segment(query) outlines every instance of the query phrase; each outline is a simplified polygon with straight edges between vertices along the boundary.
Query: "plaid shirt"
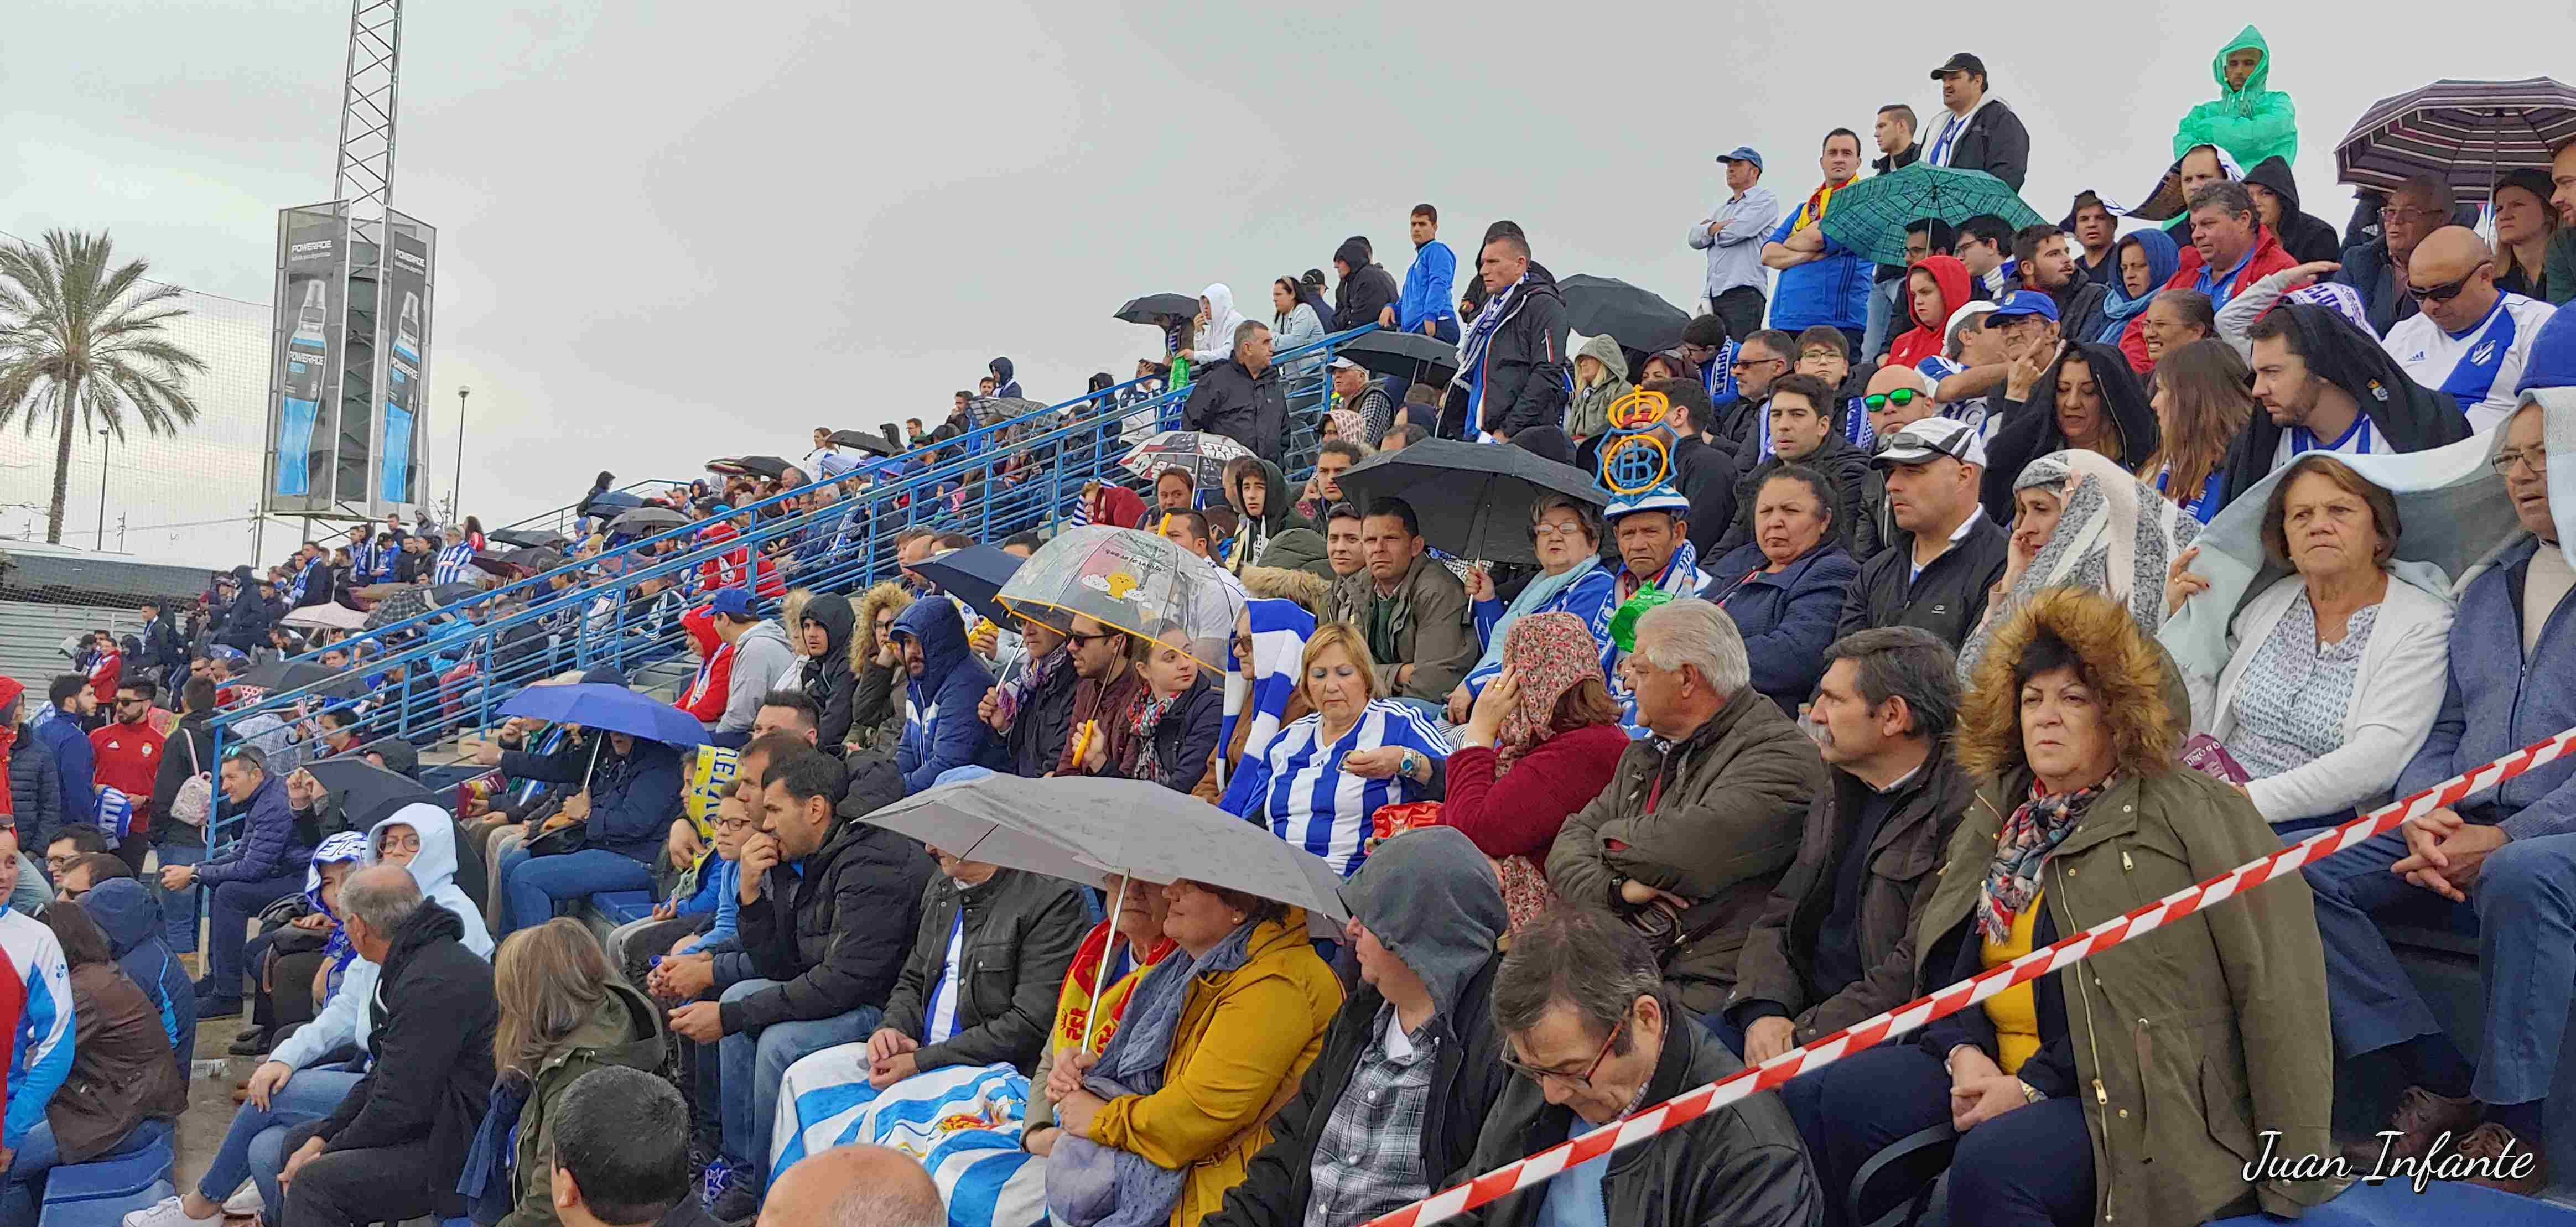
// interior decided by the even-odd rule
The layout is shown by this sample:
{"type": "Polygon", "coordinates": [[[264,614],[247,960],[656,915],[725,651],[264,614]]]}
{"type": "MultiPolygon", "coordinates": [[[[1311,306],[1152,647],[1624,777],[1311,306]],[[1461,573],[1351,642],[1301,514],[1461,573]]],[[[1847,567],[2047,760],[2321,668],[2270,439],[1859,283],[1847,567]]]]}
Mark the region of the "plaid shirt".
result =
{"type": "Polygon", "coordinates": [[[1437,1062],[1437,1044],[1430,1020],[1407,1036],[1409,1051],[1400,1056],[1390,1051],[1388,1037],[1396,1019],[1392,1005],[1382,1005],[1371,1025],[1371,1041],[1361,1053],[1345,1089],[1332,1108],[1317,1139],[1312,1162],[1312,1188],[1303,1227],[1342,1227],[1367,1221],[1429,1195],[1435,1175],[1425,1169],[1423,1140],[1432,1078],[1437,1062]]]}

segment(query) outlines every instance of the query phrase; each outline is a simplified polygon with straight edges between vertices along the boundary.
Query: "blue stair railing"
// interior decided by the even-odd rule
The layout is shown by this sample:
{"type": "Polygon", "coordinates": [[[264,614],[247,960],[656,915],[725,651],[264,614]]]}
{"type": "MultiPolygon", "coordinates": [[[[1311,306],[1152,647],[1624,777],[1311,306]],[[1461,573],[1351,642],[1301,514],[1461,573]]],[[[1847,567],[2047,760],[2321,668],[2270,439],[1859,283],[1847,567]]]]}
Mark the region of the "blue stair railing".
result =
{"type": "MultiPolygon", "coordinates": [[[[343,754],[379,737],[398,737],[423,747],[498,723],[497,709],[523,686],[564,672],[609,666],[628,674],[684,660],[691,647],[679,615],[731,580],[748,585],[759,575],[764,598],[793,589],[852,594],[897,575],[893,540],[907,528],[959,533],[988,543],[1025,530],[1044,531],[1070,518],[1089,482],[1146,485],[1121,467],[1121,458],[1149,432],[1179,428],[1187,389],[1146,396],[1134,381],[928,445],[832,481],[812,483],[736,509],[725,518],[733,534],[711,533],[709,520],[653,535],[479,595],[457,606],[412,617],[296,658],[311,661],[363,641],[369,652],[359,665],[328,681],[269,693],[225,709],[212,722],[218,754],[241,742],[258,746],[278,772],[333,753],[323,734],[342,712],[355,719],[343,754]]],[[[1372,327],[1334,335],[1277,356],[1291,412],[1285,469],[1294,482],[1310,474],[1330,393],[1328,362],[1338,347],[1372,327]]],[[[239,819],[220,815],[210,833],[218,848],[238,837],[239,819]]]]}

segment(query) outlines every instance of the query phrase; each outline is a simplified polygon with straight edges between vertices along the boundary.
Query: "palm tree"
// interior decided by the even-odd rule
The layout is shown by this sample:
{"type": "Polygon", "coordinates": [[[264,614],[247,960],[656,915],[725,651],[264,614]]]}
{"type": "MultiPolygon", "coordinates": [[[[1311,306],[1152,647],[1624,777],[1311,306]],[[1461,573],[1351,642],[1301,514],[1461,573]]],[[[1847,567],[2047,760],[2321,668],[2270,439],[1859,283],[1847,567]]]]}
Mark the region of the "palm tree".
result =
{"type": "Polygon", "coordinates": [[[187,389],[187,375],[206,371],[206,363],[166,337],[166,324],[190,312],[172,303],[182,293],[177,287],[144,281],[147,264],[141,259],[115,267],[110,237],[53,230],[45,234],[41,251],[31,243],[0,247],[0,429],[15,419],[30,436],[47,414],[57,439],[47,541],[61,541],[69,467],[75,433],[100,426],[119,443],[125,439],[129,409],[148,435],[172,434],[198,418],[199,408],[187,389]]]}

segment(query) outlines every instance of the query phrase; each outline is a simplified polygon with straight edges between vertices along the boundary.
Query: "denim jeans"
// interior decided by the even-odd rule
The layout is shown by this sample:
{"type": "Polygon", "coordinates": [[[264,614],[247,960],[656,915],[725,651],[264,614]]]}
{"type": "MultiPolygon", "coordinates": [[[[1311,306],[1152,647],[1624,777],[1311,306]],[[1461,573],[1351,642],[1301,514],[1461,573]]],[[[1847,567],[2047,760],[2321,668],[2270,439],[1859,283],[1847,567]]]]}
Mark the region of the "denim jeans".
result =
{"type": "MultiPolygon", "coordinates": [[[[882,1011],[878,1005],[863,1005],[847,1013],[826,1019],[773,1023],[754,1035],[728,1034],[720,1042],[720,1098],[724,1153],[732,1162],[735,1179],[763,1183],[769,1162],[781,1081],[788,1067],[803,1056],[837,1045],[864,1041],[877,1027],[882,1011]]],[[[741,981],[722,994],[721,1001],[732,1002],[780,985],[777,980],[757,979],[741,981]]]]}
{"type": "Polygon", "coordinates": [[[616,852],[595,848],[545,857],[530,857],[523,847],[509,853],[503,864],[502,875],[506,903],[500,936],[552,919],[556,904],[604,891],[651,889],[651,873],[644,863],[616,852]]]}
{"type": "MultiPolygon", "coordinates": [[[[194,886],[182,891],[166,891],[159,889],[156,877],[149,880],[160,901],[165,929],[165,942],[174,953],[192,953],[198,950],[201,902],[199,892],[194,886]]],[[[205,844],[177,844],[155,843],[154,850],[160,866],[196,865],[204,862],[207,856],[205,844]]]]}
{"type": "MultiPolygon", "coordinates": [[[[49,1122],[40,1119],[22,1139],[7,1169],[5,1189],[0,1189],[0,1225],[7,1227],[36,1227],[41,1213],[46,1173],[63,1163],[49,1122]]],[[[91,1161],[137,1152],[172,1136],[172,1122],[148,1118],[138,1123],[120,1142],[97,1155],[91,1161]]]]}
{"type": "Polygon", "coordinates": [[[1895,330],[1897,294],[1909,283],[1901,277],[1887,281],[1875,283],[1869,295],[1867,323],[1861,352],[1853,356],[1853,367],[1872,359],[1888,345],[1895,330]]]}
{"type": "MultiPolygon", "coordinates": [[[[2468,894],[2478,914],[2479,971],[2486,1000],[2472,1092],[2487,1104],[2518,1104],[2544,1098],[2551,1089],[2570,1014],[2570,983],[2576,981],[2576,833],[2513,839],[2486,858],[2468,894]]],[[[2359,1055],[2440,1031],[2440,1026],[2386,940],[2379,919],[2409,918],[2443,925],[2453,904],[2388,872],[2391,864],[2408,854],[2401,833],[2389,833],[2304,869],[2323,941],[2334,1039],[2341,1055],[2359,1055]]]]}
{"type": "Polygon", "coordinates": [[[245,1178],[254,1181],[272,1214],[284,1203],[276,1181],[283,1164],[283,1138],[291,1127],[327,1117],[363,1076],[358,1073],[332,1068],[315,1067],[297,1071],[273,1096],[266,1111],[248,1102],[240,1105],[217,1152],[196,1189],[200,1196],[219,1203],[230,1197],[245,1178]]]}
{"type": "Polygon", "coordinates": [[[304,885],[304,869],[299,867],[295,872],[261,880],[225,882],[213,888],[209,944],[208,979],[217,998],[236,1001],[243,996],[244,955],[250,919],[276,900],[300,892],[304,885]]]}

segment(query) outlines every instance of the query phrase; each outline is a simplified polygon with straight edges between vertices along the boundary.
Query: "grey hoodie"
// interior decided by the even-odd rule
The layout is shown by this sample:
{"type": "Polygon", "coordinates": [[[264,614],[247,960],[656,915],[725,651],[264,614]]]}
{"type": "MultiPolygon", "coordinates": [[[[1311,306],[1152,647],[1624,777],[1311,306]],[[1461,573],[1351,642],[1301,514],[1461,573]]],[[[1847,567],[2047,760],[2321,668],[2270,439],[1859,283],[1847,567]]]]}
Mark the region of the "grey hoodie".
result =
{"type": "Polygon", "coordinates": [[[1616,339],[1605,333],[1591,338],[1575,353],[1576,358],[1591,357],[1602,363],[1609,376],[1595,385],[1578,385],[1568,409],[1564,428],[1569,438],[1582,439],[1605,433],[1609,427],[1608,411],[1611,404],[1632,391],[1626,358],[1616,339]]]}
{"type": "Polygon", "coordinates": [[[1368,856],[1358,873],[1340,889],[1343,903],[1376,940],[1424,981],[1442,1018],[1452,1018],[1465,987],[1486,967],[1510,921],[1490,860],[1462,832],[1452,827],[1429,827],[1391,838],[1368,856]]]}
{"type": "Polygon", "coordinates": [[[762,696],[774,688],[798,689],[801,664],[784,631],[775,620],[762,620],[736,642],[725,711],[715,731],[722,733],[747,732],[753,727],[762,696]]]}

